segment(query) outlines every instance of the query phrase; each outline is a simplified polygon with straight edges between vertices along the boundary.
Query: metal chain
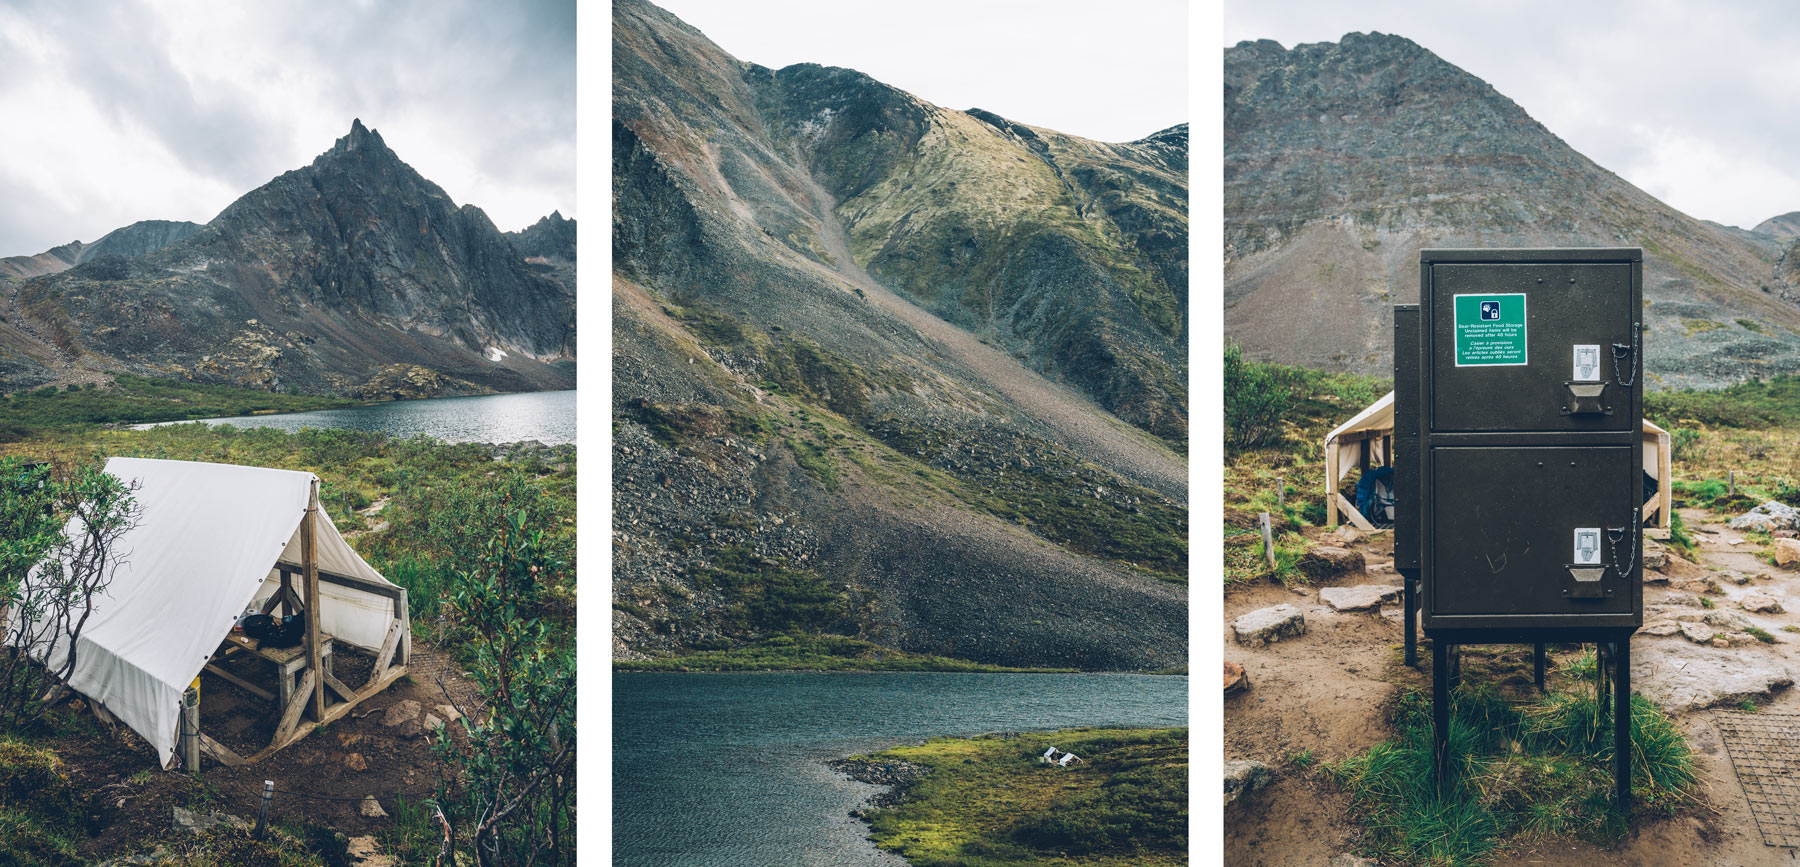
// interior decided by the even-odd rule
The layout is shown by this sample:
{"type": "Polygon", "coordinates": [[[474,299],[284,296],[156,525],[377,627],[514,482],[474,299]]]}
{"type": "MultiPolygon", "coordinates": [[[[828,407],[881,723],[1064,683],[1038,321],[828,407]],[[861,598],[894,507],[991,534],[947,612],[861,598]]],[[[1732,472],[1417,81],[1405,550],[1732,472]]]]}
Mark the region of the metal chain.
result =
{"type": "Polygon", "coordinates": [[[1616,377],[1622,387],[1631,387],[1634,383],[1638,372],[1641,323],[1634,323],[1632,329],[1631,344],[1612,344],[1612,358],[1616,377]],[[1628,378],[1620,368],[1620,360],[1628,355],[1631,359],[1630,370],[1631,374],[1628,378]]]}

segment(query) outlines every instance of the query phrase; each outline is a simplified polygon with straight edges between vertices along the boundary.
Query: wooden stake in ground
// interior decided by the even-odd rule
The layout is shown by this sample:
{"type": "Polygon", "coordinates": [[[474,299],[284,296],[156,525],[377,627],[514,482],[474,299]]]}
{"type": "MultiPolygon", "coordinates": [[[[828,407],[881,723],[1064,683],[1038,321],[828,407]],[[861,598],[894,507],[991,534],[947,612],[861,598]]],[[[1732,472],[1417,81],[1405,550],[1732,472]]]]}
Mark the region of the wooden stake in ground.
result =
{"type": "Polygon", "coordinates": [[[1276,566],[1276,560],[1273,542],[1271,519],[1269,512],[1260,512],[1259,517],[1259,527],[1263,543],[1265,558],[1270,569],[1273,570],[1276,566]]]}
{"type": "Polygon", "coordinates": [[[1277,505],[1285,505],[1285,479],[1278,476],[1276,488],[1277,505]]]}
{"type": "Polygon", "coordinates": [[[325,683],[322,677],[320,637],[320,607],[321,597],[317,563],[317,547],[316,518],[319,508],[319,482],[316,477],[311,481],[308,504],[301,528],[304,578],[307,659],[313,690],[311,705],[314,718],[323,722],[325,711],[325,683]]]}

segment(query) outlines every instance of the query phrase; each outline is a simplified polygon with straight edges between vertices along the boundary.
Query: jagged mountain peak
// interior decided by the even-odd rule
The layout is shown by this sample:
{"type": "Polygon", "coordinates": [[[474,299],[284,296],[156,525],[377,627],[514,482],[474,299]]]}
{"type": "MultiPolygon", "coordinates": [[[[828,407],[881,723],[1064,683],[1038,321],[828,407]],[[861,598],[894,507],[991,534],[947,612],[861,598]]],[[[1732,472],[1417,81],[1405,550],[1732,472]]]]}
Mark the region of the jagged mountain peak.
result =
{"type": "Polygon", "coordinates": [[[1225,51],[1225,330],[1255,358],[1371,373],[1386,370],[1391,354],[1390,306],[1417,291],[1417,251],[1422,247],[1641,246],[1646,250],[1645,287],[1649,382],[1654,387],[1708,386],[1800,365],[1800,348],[1787,323],[1800,323],[1800,310],[1782,302],[1770,249],[1685,216],[1587,158],[1486,82],[1403,36],[1353,33],[1336,42],[1301,44],[1288,51],[1267,40],[1242,43],[1225,51]]]}

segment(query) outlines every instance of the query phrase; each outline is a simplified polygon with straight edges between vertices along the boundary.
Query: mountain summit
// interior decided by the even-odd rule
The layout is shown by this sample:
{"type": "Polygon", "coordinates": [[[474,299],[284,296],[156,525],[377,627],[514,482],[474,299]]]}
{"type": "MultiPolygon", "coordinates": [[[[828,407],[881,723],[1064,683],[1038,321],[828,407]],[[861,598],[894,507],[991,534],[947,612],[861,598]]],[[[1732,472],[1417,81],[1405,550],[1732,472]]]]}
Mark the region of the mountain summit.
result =
{"type": "Polygon", "coordinates": [[[14,387],[53,377],[72,367],[94,367],[288,390],[386,396],[393,368],[425,368],[426,394],[570,387],[574,349],[573,283],[535,271],[478,207],[456,203],[400,159],[375,132],[356,120],[346,135],[305,167],[285,173],[232,203],[207,225],[176,242],[133,256],[84,260],[69,270],[25,281],[11,291],[9,326],[0,329],[0,372],[14,387]]]}
{"type": "Polygon", "coordinates": [[[1675,210],[1584,157],[1485,82],[1399,35],[1352,33],[1335,43],[1303,44],[1288,50],[1269,40],[1241,43],[1225,51],[1225,332],[1255,358],[1375,374],[1391,367],[1391,304],[1416,295],[1418,250],[1424,247],[1639,246],[1646,250],[1645,282],[1648,380],[1654,387],[1711,386],[1777,370],[1800,370],[1800,310],[1783,300],[1777,244],[1710,226],[1675,210]]]}

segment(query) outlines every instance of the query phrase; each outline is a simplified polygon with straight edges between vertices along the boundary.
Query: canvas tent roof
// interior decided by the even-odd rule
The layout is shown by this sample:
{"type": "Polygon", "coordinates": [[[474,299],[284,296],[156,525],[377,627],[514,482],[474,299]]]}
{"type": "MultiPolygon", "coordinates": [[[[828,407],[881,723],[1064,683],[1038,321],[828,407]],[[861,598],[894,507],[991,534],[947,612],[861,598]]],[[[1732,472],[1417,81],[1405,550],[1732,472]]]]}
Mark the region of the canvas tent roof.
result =
{"type": "MultiPolygon", "coordinates": [[[[152,745],[167,768],[176,743],[181,693],[199,674],[246,608],[278,587],[277,561],[300,564],[299,531],[315,477],[312,473],[221,464],[112,457],[104,470],[135,487],[139,521],[117,543],[123,557],[104,594],[96,599],[81,635],[70,687],[100,702],[152,745]]],[[[351,587],[325,585],[319,610],[322,631],[365,648],[381,644],[393,617],[387,598],[351,587]]],[[[352,550],[320,507],[316,547],[318,568],[394,587],[352,550]]]]}
{"type": "MultiPolygon", "coordinates": [[[[1337,477],[1328,480],[1327,491],[1336,491],[1336,482],[1347,476],[1351,468],[1358,465],[1359,449],[1374,436],[1391,433],[1394,425],[1394,395],[1391,391],[1327,434],[1324,444],[1327,455],[1336,459],[1327,461],[1328,466],[1335,466],[1337,477]]],[[[1666,431],[1645,418],[1642,422],[1643,442],[1642,466],[1645,472],[1661,482],[1668,473],[1670,438],[1666,431]]],[[[1660,483],[1661,495],[1658,499],[1661,526],[1667,526],[1670,509],[1669,485],[1660,483]]],[[[1384,462],[1389,459],[1378,448],[1374,450],[1384,462]]],[[[1329,502],[1328,493],[1328,510],[1337,504],[1329,502]]]]}

